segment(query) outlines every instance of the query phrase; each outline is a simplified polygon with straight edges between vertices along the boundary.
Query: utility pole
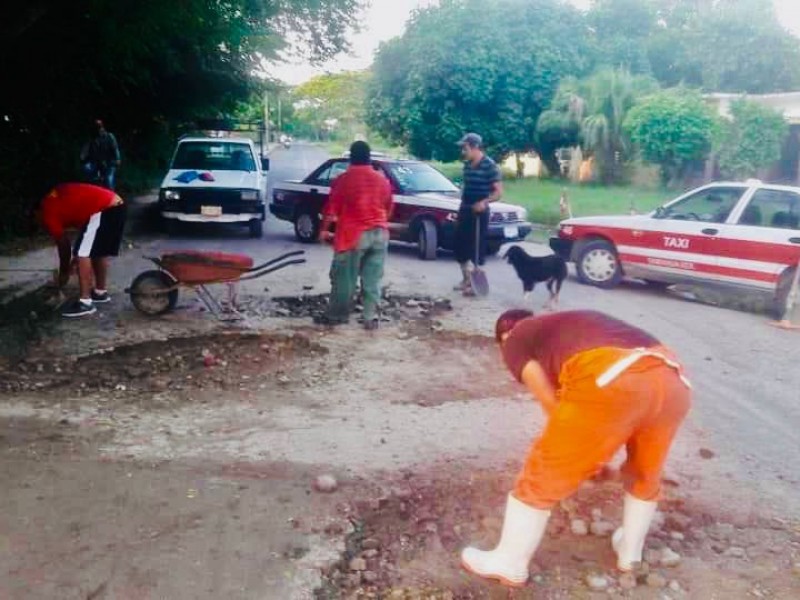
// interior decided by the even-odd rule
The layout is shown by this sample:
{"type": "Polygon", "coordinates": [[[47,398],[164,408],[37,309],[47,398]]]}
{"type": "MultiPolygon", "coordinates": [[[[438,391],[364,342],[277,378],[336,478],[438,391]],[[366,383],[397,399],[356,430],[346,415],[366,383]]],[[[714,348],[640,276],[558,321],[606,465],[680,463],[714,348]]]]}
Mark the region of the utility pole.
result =
{"type": "Polygon", "coordinates": [[[278,95],[277,100],[278,106],[278,110],[277,125],[279,133],[283,133],[282,116],[282,102],[281,97],[279,92],[278,95]]]}
{"type": "Polygon", "coordinates": [[[267,148],[269,148],[270,140],[270,128],[269,105],[269,95],[268,91],[264,91],[264,112],[265,134],[266,138],[267,148]]]}

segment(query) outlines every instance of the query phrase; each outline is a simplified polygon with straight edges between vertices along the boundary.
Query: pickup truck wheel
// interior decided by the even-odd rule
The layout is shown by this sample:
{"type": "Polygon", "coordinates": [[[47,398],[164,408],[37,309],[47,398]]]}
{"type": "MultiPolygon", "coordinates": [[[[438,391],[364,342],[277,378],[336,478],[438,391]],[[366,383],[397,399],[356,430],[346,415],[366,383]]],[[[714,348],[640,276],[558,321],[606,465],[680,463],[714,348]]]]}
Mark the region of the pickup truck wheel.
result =
{"type": "Polygon", "coordinates": [[[435,260],[437,256],[438,242],[438,234],[436,224],[431,221],[426,219],[419,224],[417,232],[417,241],[419,258],[423,260],[435,260]]]}
{"type": "Polygon", "coordinates": [[[318,216],[309,212],[300,212],[295,216],[294,225],[296,238],[303,243],[315,243],[318,237],[320,224],[318,216]]]}
{"type": "Polygon", "coordinates": [[[179,230],[180,222],[176,219],[161,217],[161,223],[163,231],[170,237],[178,235],[180,232],[179,230]]]}
{"type": "Polygon", "coordinates": [[[248,224],[250,237],[253,238],[259,238],[263,237],[263,222],[259,219],[251,219],[248,224]]]}
{"type": "Polygon", "coordinates": [[[576,269],[579,280],[583,283],[605,289],[614,288],[622,280],[622,271],[616,251],[613,245],[603,240],[596,240],[584,244],[580,250],[576,265],[576,269]]]}

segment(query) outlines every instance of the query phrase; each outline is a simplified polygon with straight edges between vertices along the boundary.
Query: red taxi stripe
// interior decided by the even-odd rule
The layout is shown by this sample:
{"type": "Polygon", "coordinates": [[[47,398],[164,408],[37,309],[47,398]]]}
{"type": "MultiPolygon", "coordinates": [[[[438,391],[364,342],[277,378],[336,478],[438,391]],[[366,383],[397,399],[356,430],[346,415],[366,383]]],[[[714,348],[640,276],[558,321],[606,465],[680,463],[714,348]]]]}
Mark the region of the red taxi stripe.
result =
{"type": "MultiPolygon", "coordinates": [[[[689,240],[688,248],[669,247],[670,252],[683,253],[698,253],[696,246],[700,244],[720,244],[719,254],[729,258],[749,260],[794,266],[800,259],[800,246],[790,244],[788,240],[792,232],[788,230],[776,234],[786,236],[786,243],[755,241],[735,239],[725,237],[696,235],[666,231],[641,230],[643,235],[634,235],[633,231],[638,230],[612,227],[588,227],[574,226],[575,232],[570,238],[577,239],[586,235],[600,235],[610,238],[615,244],[660,249],[667,247],[661,244],[643,244],[643,238],[654,236],[664,236],[689,240]]],[[[731,226],[719,225],[720,230],[731,226]]]]}
{"type": "Polygon", "coordinates": [[[780,275],[750,270],[734,268],[689,261],[684,261],[657,257],[649,257],[631,254],[620,253],[619,257],[622,263],[644,264],[650,266],[672,268],[695,273],[722,275],[740,279],[777,284],[780,275]]]}

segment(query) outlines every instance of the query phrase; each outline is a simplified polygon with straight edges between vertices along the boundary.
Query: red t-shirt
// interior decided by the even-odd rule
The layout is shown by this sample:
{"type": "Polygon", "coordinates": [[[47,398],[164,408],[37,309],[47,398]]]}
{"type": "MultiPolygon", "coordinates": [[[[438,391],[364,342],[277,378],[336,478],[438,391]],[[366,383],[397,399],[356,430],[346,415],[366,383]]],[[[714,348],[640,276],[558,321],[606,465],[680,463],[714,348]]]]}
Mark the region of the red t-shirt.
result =
{"type": "Polygon", "coordinates": [[[557,387],[562,367],[570,358],[582,352],[605,347],[628,349],[657,346],[661,343],[648,333],[624,322],[596,311],[565,311],[559,313],[530,317],[516,324],[503,345],[502,350],[505,361],[512,374],[519,380],[526,364],[533,359],[539,363],[553,386],[557,387]]]}
{"type": "Polygon", "coordinates": [[[363,232],[377,228],[388,229],[388,220],[393,204],[391,186],[386,176],[376,170],[370,165],[350,165],[346,171],[334,180],[328,201],[324,209],[324,215],[328,218],[335,218],[336,228],[334,240],[334,250],[339,253],[355,249],[363,232]]]}
{"type": "Polygon", "coordinates": [[[45,198],[41,205],[41,221],[44,228],[52,238],[57,240],[61,238],[67,228],[83,228],[93,215],[110,207],[116,196],[114,191],[94,185],[79,183],[66,183],[57,185],[45,198]]]}

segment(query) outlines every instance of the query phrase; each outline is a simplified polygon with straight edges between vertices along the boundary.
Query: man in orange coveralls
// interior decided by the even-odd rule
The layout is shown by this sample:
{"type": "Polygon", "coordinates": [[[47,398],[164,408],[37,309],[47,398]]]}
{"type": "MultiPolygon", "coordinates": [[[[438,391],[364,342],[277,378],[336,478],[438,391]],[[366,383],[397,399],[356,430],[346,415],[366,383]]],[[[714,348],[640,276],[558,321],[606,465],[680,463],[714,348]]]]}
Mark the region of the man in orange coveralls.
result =
{"type": "Polygon", "coordinates": [[[553,506],[576,491],[582,482],[597,473],[624,444],[628,455],[622,471],[626,491],[622,525],[611,538],[620,570],[628,571],[641,560],[645,538],[656,510],[662,470],[670,445],[690,406],[690,386],[672,353],[646,332],[604,314],[592,311],[568,311],[536,317],[528,310],[511,310],[501,315],[496,324],[496,337],[509,370],[541,403],[549,419],[541,436],[535,441],[508,501],[500,541],[494,550],[463,549],[462,564],[470,572],[512,586],[523,586],[529,577],[528,565],[542,538],[553,506]]]}

